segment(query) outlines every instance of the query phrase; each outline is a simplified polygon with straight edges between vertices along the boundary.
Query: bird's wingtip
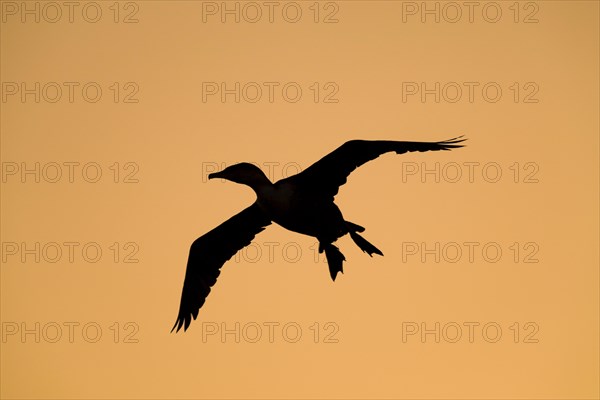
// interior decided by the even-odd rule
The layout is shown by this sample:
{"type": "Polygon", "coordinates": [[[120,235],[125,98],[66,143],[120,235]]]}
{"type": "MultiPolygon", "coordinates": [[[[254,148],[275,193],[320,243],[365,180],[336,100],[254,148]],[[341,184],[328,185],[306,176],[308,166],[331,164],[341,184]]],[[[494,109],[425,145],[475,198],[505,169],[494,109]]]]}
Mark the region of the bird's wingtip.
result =
{"type": "Polygon", "coordinates": [[[454,138],[445,140],[437,143],[441,148],[443,150],[449,150],[466,146],[467,145],[462,143],[468,139],[462,135],[461,136],[455,137],[454,138]]]}
{"type": "Polygon", "coordinates": [[[182,327],[184,328],[184,332],[186,331],[190,324],[190,318],[183,317],[179,316],[177,319],[170,332],[171,334],[175,329],[175,333],[178,333],[182,327]]]}
{"type": "Polygon", "coordinates": [[[451,144],[460,143],[465,141],[469,139],[463,135],[461,135],[456,137],[442,141],[441,143],[447,144],[451,144]]]}
{"type": "Polygon", "coordinates": [[[175,322],[175,323],[170,331],[172,334],[175,329],[175,333],[178,333],[181,327],[181,323],[179,317],[175,322]]]}

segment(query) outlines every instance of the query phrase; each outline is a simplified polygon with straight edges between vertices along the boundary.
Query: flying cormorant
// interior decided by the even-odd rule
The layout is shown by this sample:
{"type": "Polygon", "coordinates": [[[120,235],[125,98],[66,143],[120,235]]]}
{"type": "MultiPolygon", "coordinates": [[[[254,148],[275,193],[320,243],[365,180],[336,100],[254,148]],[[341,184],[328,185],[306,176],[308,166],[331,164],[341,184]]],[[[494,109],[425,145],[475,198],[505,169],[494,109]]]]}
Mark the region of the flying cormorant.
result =
{"type": "Polygon", "coordinates": [[[252,187],[258,199],[250,206],[193,242],[190,249],[178,317],[173,329],[189,328],[192,318],[196,319],[200,308],[216,282],[223,264],[252,241],[255,236],[273,222],[289,230],[315,237],[319,242],[319,253],[325,252],[331,277],[334,281],[338,272],[343,272],[342,264],[345,258],[333,242],[348,233],[359,248],[370,255],[375,254],[384,255],[381,251],[357,233],[365,231],[363,227],[345,220],[334,201],[334,197],[351,172],[365,163],[385,153],[393,151],[397,153],[435,151],[462,147],[462,137],[439,142],[417,142],[353,140],[347,142],[305,170],[293,176],[272,183],[258,166],[248,163],[241,163],[230,166],[220,172],[210,174],[208,179],[221,178],[252,187]]]}

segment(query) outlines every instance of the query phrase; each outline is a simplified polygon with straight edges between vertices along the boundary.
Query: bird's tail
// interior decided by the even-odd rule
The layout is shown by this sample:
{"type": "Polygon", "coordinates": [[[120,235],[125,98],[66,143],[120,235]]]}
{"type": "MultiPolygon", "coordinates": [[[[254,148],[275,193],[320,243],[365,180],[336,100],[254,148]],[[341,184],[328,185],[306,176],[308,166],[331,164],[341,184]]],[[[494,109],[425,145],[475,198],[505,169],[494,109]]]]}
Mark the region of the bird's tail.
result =
{"type": "Polygon", "coordinates": [[[366,229],[360,226],[347,221],[346,220],[346,224],[349,230],[349,233],[352,239],[355,243],[362,251],[368,253],[371,258],[373,253],[383,256],[383,253],[376,247],[361,236],[356,232],[362,232],[366,229]]]}
{"type": "Polygon", "coordinates": [[[330,243],[328,244],[321,244],[319,248],[324,250],[328,264],[332,280],[335,281],[338,272],[343,272],[343,261],[346,261],[344,256],[337,247],[330,243]]]}

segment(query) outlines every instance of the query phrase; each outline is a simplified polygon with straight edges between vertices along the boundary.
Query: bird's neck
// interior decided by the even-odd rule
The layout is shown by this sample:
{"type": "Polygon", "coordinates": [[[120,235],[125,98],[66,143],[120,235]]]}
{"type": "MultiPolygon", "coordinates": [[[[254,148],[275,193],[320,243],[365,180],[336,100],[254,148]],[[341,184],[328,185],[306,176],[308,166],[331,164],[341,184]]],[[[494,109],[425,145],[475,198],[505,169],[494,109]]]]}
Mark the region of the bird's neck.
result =
{"type": "Polygon", "coordinates": [[[251,187],[258,196],[259,196],[267,190],[273,187],[275,185],[263,174],[257,174],[250,179],[244,182],[247,186],[251,187]]]}

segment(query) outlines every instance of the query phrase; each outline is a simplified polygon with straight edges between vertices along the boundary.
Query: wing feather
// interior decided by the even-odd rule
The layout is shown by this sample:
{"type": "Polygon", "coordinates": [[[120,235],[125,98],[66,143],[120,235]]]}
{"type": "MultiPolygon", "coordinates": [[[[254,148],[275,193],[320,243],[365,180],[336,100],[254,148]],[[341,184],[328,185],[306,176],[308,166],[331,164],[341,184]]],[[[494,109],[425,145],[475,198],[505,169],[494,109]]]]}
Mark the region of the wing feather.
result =
{"type": "Polygon", "coordinates": [[[333,197],[338,193],[339,187],[346,183],[348,177],[355,169],[385,153],[394,152],[401,154],[408,152],[418,152],[448,150],[464,146],[460,143],[466,140],[460,137],[438,142],[422,142],[390,141],[376,140],[378,141],[356,140],[348,141],[300,173],[292,177],[288,178],[306,187],[310,187],[310,191],[316,194],[328,197],[333,197]]]}
{"type": "Polygon", "coordinates": [[[271,223],[270,219],[265,215],[256,203],[255,203],[204,235],[194,241],[190,249],[178,317],[171,331],[176,330],[177,333],[183,325],[185,331],[189,326],[192,319],[196,319],[201,308],[220,274],[220,269],[224,264],[228,260],[240,250],[250,244],[254,237],[271,223]]]}

